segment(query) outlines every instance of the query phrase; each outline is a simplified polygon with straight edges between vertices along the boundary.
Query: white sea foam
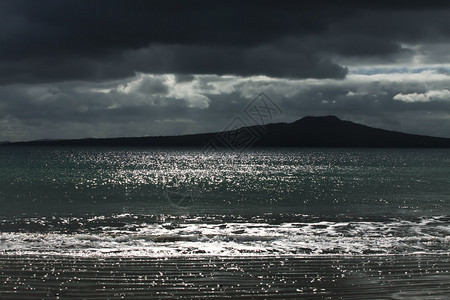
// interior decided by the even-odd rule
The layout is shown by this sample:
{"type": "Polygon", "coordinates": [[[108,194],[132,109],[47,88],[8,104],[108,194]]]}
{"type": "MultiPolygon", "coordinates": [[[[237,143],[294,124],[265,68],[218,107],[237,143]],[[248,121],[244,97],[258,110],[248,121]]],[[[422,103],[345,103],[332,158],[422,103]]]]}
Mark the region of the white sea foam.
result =
{"type": "MultiPolygon", "coordinates": [[[[413,220],[324,220],[320,221],[308,220],[281,222],[271,222],[262,218],[225,220],[218,216],[184,218],[186,217],[171,217],[173,222],[155,222],[141,221],[134,216],[122,216],[94,218],[79,220],[87,229],[78,229],[68,233],[66,227],[58,230],[27,232],[26,228],[20,228],[15,231],[0,231],[0,254],[50,254],[91,256],[104,255],[127,256],[169,256],[192,255],[198,256],[205,255],[232,256],[259,255],[322,255],[395,254],[424,253],[448,253],[450,243],[448,217],[421,218],[413,220]],[[102,220],[102,226],[92,226],[97,221],[102,220]],[[118,220],[122,221],[121,226],[113,226],[118,220]]],[[[43,219],[30,220],[23,223],[30,224],[37,222],[51,222],[43,219]]],[[[60,224],[70,225],[70,220],[61,220],[60,224]]]]}

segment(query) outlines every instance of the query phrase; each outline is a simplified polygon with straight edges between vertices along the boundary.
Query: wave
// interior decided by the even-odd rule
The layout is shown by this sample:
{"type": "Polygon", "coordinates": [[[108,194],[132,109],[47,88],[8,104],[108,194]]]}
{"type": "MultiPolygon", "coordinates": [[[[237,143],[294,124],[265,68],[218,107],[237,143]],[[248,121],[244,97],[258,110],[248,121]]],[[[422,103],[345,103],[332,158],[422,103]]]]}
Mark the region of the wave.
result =
{"type": "Polygon", "coordinates": [[[269,214],[258,216],[224,215],[153,215],[149,216],[125,214],[108,216],[21,218],[13,218],[0,221],[0,254],[44,254],[90,256],[135,256],[166,257],[186,255],[240,256],[251,255],[273,256],[280,255],[365,255],[425,253],[441,254],[448,253],[450,238],[450,216],[440,216],[417,218],[356,217],[337,216],[331,217],[321,216],[269,214]]]}

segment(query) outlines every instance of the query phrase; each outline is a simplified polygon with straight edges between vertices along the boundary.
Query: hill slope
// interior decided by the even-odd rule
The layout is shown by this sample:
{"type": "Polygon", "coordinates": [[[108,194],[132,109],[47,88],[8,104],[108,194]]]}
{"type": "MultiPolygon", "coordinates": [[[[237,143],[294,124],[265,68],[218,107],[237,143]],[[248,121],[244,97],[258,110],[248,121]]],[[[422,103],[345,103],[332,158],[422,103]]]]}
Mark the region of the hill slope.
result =
{"type": "Polygon", "coordinates": [[[124,138],[80,139],[72,140],[46,140],[26,142],[9,143],[3,145],[69,146],[145,146],[154,147],[158,146],[169,147],[202,147],[206,146],[236,148],[259,147],[408,147],[431,148],[450,148],[450,139],[410,134],[380,129],[338,119],[334,116],[325,116],[323,117],[305,117],[292,123],[277,123],[260,126],[243,127],[238,130],[223,132],[176,136],[124,138]]]}

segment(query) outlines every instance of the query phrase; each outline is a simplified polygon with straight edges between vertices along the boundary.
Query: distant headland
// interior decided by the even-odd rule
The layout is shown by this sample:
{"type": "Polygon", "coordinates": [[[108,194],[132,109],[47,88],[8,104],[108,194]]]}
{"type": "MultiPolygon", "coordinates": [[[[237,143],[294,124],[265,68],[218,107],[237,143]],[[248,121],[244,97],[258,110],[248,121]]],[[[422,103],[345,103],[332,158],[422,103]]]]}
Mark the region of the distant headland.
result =
{"type": "Polygon", "coordinates": [[[230,131],[174,136],[123,137],[117,138],[97,138],[54,140],[40,140],[24,142],[3,142],[0,146],[115,146],[146,147],[199,147],[228,148],[271,147],[353,147],[402,148],[450,148],[450,138],[444,138],[410,134],[370,127],[349,121],[345,121],[333,116],[312,117],[308,116],[291,123],[274,123],[265,125],[245,127],[230,131]]]}

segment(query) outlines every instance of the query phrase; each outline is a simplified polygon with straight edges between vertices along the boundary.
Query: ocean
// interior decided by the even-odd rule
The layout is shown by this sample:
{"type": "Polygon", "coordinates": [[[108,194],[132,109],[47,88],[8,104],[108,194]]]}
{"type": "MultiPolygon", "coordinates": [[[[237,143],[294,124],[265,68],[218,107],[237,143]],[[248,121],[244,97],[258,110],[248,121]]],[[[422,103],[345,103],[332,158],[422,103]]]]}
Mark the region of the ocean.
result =
{"type": "MultiPolygon", "coordinates": [[[[366,274],[376,288],[373,278],[382,276],[389,283],[387,269],[368,276],[362,261],[387,263],[405,265],[405,260],[413,263],[409,273],[439,270],[425,291],[434,291],[431,296],[444,299],[450,292],[448,271],[450,250],[450,149],[369,149],[325,148],[257,149],[242,151],[221,150],[206,152],[199,149],[143,148],[114,148],[0,147],[0,268],[0,282],[4,282],[0,295],[16,296],[31,287],[41,292],[42,297],[52,297],[61,292],[62,281],[53,280],[55,287],[43,289],[44,285],[33,286],[31,277],[39,268],[31,269],[20,276],[13,272],[20,265],[32,265],[31,261],[47,260],[50,265],[70,265],[69,260],[94,262],[100,260],[106,265],[110,264],[149,261],[158,266],[175,262],[195,268],[195,263],[214,260],[216,267],[208,267],[212,274],[227,265],[238,273],[239,266],[257,263],[256,269],[268,264],[275,266],[271,271],[284,269],[279,264],[285,259],[294,271],[308,260],[319,275],[317,283],[346,273],[339,269],[320,275],[323,266],[346,264],[352,274],[366,274]]],[[[292,297],[304,293],[341,296],[331,283],[314,291],[308,276],[296,275],[308,279],[308,286],[297,280],[288,287],[292,297]]],[[[235,277],[213,282],[214,288],[204,290],[226,296],[226,284],[235,277]]],[[[266,282],[264,276],[258,279],[245,273],[255,281],[246,290],[260,291],[255,282],[266,282]]],[[[164,289],[167,297],[179,295],[164,289]]],[[[139,278],[132,271],[127,278],[139,278]]],[[[421,295],[415,286],[413,295],[421,295]]],[[[265,297],[273,294],[250,294],[265,297]]],[[[346,293],[354,291],[347,286],[346,293]]],[[[396,295],[410,297],[409,293],[396,295]]],[[[159,298],[163,294],[150,294],[159,298]]]]}

